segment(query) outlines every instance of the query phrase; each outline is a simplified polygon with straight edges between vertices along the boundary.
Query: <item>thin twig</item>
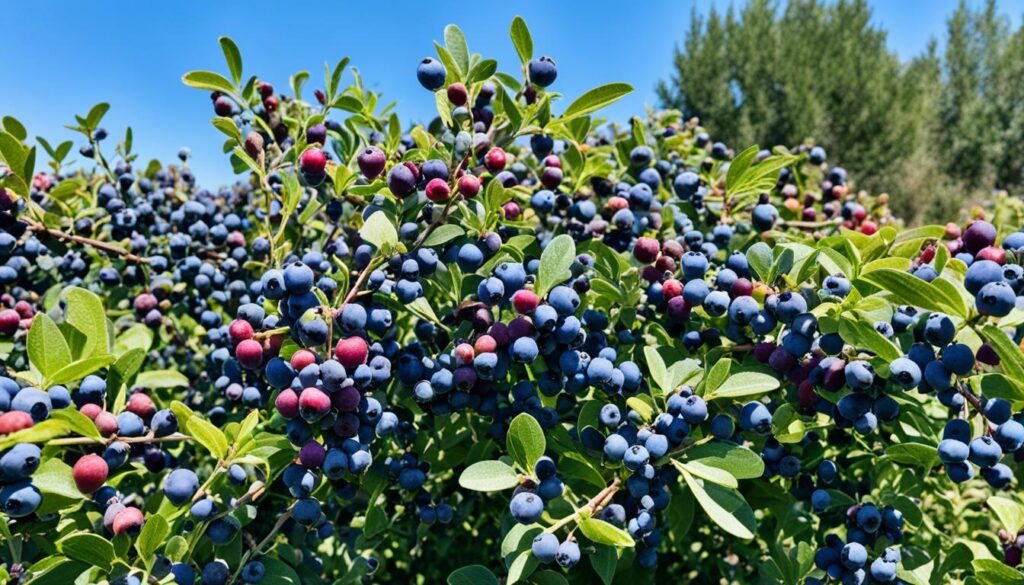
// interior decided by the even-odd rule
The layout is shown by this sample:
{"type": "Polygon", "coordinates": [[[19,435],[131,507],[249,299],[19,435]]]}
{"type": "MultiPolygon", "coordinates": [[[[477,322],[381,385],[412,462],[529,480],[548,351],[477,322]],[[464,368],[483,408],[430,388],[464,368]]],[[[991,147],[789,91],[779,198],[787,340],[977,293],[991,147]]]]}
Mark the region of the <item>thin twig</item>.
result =
{"type": "Polygon", "coordinates": [[[128,261],[139,264],[145,264],[149,262],[148,258],[140,257],[118,246],[105,242],[80,236],[74,235],[55,229],[49,228],[42,224],[30,220],[28,227],[33,232],[46,234],[63,241],[75,243],[92,247],[105,252],[116,255],[128,261]]]}

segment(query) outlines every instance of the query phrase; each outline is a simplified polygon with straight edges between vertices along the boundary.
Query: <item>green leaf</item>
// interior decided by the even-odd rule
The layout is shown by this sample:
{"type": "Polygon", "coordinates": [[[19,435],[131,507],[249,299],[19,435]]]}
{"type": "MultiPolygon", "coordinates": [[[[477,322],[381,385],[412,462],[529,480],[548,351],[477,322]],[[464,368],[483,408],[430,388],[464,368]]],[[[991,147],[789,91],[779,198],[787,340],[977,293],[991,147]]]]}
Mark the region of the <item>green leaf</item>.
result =
{"type": "Polygon", "coordinates": [[[972,563],[977,581],[982,585],[1007,585],[1024,584],[1024,575],[1000,561],[992,559],[981,558],[973,560],[972,563]]]}
{"type": "Polygon", "coordinates": [[[646,345],[643,350],[651,376],[656,385],[665,393],[671,392],[673,388],[669,373],[663,360],[656,347],[646,345]]]}
{"type": "Polygon", "coordinates": [[[691,474],[704,480],[730,488],[738,488],[738,482],[736,478],[727,471],[719,468],[706,465],[699,461],[692,461],[685,463],[679,463],[678,467],[685,470],[691,474]]]}
{"type": "Polygon", "coordinates": [[[726,358],[710,364],[710,368],[706,376],[704,383],[704,390],[705,394],[712,393],[724,384],[728,378],[731,371],[732,363],[732,359],[726,358]]]}
{"type": "Polygon", "coordinates": [[[770,246],[763,242],[757,242],[747,250],[746,257],[750,267],[758,277],[762,280],[766,279],[770,273],[773,260],[773,254],[770,246]]]}
{"type": "Polygon", "coordinates": [[[692,447],[685,452],[687,463],[699,462],[705,465],[722,469],[727,471],[738,479],[754,479],[762,477],[764,470],[764,463],[761,457],[751,449],[731,443],[713,441],[692,447]]]}
{"type": "MultiPolygon", "coordinates": [[[[534,574],[529,578],[534,585],[568,585],[568,580],[560,573],[553,570],[545,570],[534,574]]],[[[594,555],[588,555],[592,563],[594,562],[594,555]]]]}
{"type": "Polygon", "coordinates": [[[1024,526],[1024,507],[1019,502],[1000,496],[990,496],[985,504],[997,515],[1004,529],[1010,534],[1017,534],[1020,529],[1024,526]]]}
{"type": "Polygon", "coordinates": [[[170,528],[165,518],[159,514],[150,514],[147,518],[142,530],[135,544],[135,547],[141,558],[148,562],[152,556],[163,544],[165,539],[170,532],[170,528]]]}
{"type": "Polygon", "coordinates": [[[753,539],[756,528],[756,521],[752,510],[739,492],[711,483],[704,483],[694,477],[686,470],[682,468],[681,473],[687,485],[709,517],[725,531],[741,539],[753,539]]]}
{"type": "Polygon", "coordinates": [[[102,354],[89,357],[75,361],[62,368],[48,379],[53,384],[65,384],[79,380],[113,363],[116,358],[110,354],[102,354]]]}
{"type": "Polygon", "coordinates": [[[551,289],[571,277],[571,267],[576,255],[575,243],[571,236],[563,234],[552,239],[546,246],[541,255],[535,291],[540,298],[544,298],[551,289]]]}
{"type": "Polygon", "coordinates": [[[467,75],[470,69],[470,59],[468,47],[464,34],[458,26],[451,24],[444,28],[445,45],[452,57],[458,65],[460,75],[467,75]]]}
{"type": "Polygon", "coordinates": [[[774,390],[779,387],[780,383],[776,378],[767,374],[756,372],[742,372],[732,375],[718,388],[705,398],[707,399],[748,397],[761,395],[774,390]]]}
{"type": "Polygon", "coordinates": [[[234,89],[230,81],[218,73],[207,71],[191,71],[182,76],[182,82],[193,88],[211,91],[218,91],[228,94],[232,94],[234,89]]]}
{"type": "Polygon", "coordinates": [[[28,135],[25,126],[18,120],[11,116],[3,116],[2,123],[4,130],[6,131],[19,141],[25,141],[28,135]]]}
{"type": "Polygon", "coordinates": [[[85,343],[76,357],[83,358],[98,354],[108,353],[109,349],[108,330],[104,306],[99,297],[90,291],[76,287],[69,287],[63,291],[62,295],[66,303],[66,322],[82,333],[85,337],[85,343]]]}
{"type": "Polygon", "coordinates": [[[572,102],[559,119],[563,122],[576,117],[587,115],[611,104],[633,91],[633,87],[625,83],[610,83],[588,91],[572,102]]]}
{"type": "Polygon", "coordinates": [[[512,467],[501,461],[495,460],[478,461],[466,468],[459,476],[459,486],[475,491],[488,492],[501,491],[515,487],[519,484],[519,475],[512,467]]]}
{"type": "Polygon", "coordinates": [[[465,231],[462,227],[452,224],[444,224],[435,229],[424,241],[422,245],[425,247],[432,247],[439,246],[464,235],[465,231]]]}
{"type": "Polygon", "coordinates": [[[522,17],[516,16],[513,20],[511,25],[510,34],[512,41],[520,60],[523,65],[527,65],[533,57],[533,42],[531,34],[525,21],[522,17]]]}
{"type": "Polygon", "coordinates": [[[922,467],[928,469],[938,463],[938,458],[935,446],[926,445],[921,443],[904,442],[888,446],[885,450],[885,455],[894,461],[903,464],[922,467]]]}
{"type": "Polygon", "coordinates": [[[864,282],[886,291],[894,297],[899,303],[911,305],[931,311],[945,312],[956,316],[967,317],[967,309],[958,294],[955,298],[949,297],[946,291],[905,272],[888,268],[882,268],[861,275],[854,283],[864,282]]]}
{"type": "Polygon", "coordinates": [[[223,36],[218,39],[223,52],[230,72],[234,81],[235,85],[240,85],[242,77],[242,61],[239,49],[235,43],[230,37],[223,36]]]}
{"type": "Polygon", "coordinates": [[[170,388],[181,387],[188,387],[190,383],[189,379],[178,371],[169,369],[165,370],[154,370],[140,373],[136,378],[134,385],[146,389],[170,388]]]}
{"type": "Polygon", "coordinates": [[[70,430],[81,436],[94,438],[101,442],[101,436],[94,422],[75,408],[62,408],[51,411],[51,419],[61,420],[67,423],[70,430]]]}
{"type": "Polygon", "coordinates": [[[611,585],[614,579],[618,558],[617,553],[614,547],[606,546],[597,546],[594,553],[587,555],[592,567],[599,577],[604,585],[611,585]]]}
{"type": "Polygon", "coordinates": [[[217,117],[210,119],[213,126],[230,138],[234,140],[238,144],[242,144],[243,140],[244,140],[238,127],[235,123],[232,118],[224,117],[217,117]]]}
{"type": "Polygon", "coordinates": [[[64,337],[54,321],[46,313],[40,313],[35,316],[27,337],[27,351],[30,362],[42,375],[48,379],[71,362],[71,351],[64,337]]]}
{"type": "Polygon", "coordinates": [[[276,585],[300,585],[301,581],[294,569],[287,564],[275,558],[269,556],[265,556],[260,559],[263,563],[265,567],[265,571],[263,579],[268,583],[272,583],[276,585]]]}
{"type": "Polygon", "coordinates": [[[115,556],[113,544],[101,536],[89,533],[75,533],[65,538],[58,543],[59,550],[67,557],[87,563],[93,566],[108,568],[111,564],[115,556]]]}
{"type": "MultiPolygon", "coordinates": [[[[72,476],[72,468],[58,458],[53,458],[44,462],[32,476],[32,482],[43,495],[43,501],[36,513],[41,516],[55,512],[71,505],[75,505],[86,498],[77,488],[72,476]]],[[[44,423],[40,423],[37,427],[44,423]]]]}
{"type": "Polygon", "coordinates": [[[839,333],[845,342],[855,347],[869,350],[879,356],[890,362],[902,356],[902,351],[891,341],[880,334],[870,323],[844,314],[839,320],[839,333]]]}
{"type": "Polygon", "coordinates": [[[600,519],[594,518],[584,514],[579,520],[578,524],[581,531],[587,538],[596,543],[620,547],[631,547],[635,544],[632,537],[626,531],[600,519]]]}
{"type": "Polygon", "coordinates": [[[171,405],[171,409],[178,419],[180,425],[198,442],[202,445],[212,454],[219,459],[224,459],[228,450],[228,441],[223,432],[201,416],[195,414],[187,405],[175,400],[171,405]]]}
{"type": "Polygon", "coordinates": [[[89,129],[97,129],[102,119],[111,106],[107,103],[101,102],[92,107],[86,117],[86,124],[89,129]]]}
{"type": "Polygon", "coordinates": [[[544,433],[538,422],[530,415],[526,413],[521,413],[513,419],[506,437],[506,444],[508,453],[524,472],[532,474],[535,463],[544,453],[546,446],[546,441],[544,433]]]}
{"type": "Polygon", "coordinates": [[[456,570],[449,574],[447,581],[448,585],[500,585],[497,577],[488,569],[481,565],[470,565],[456,570]]]}
{"type": "Polygon", "coordinates": [[[377,211],[370,215],[359,231],[361,238],[367,242],[375,246],[378,250],[392,249],[398,244],[398,235],[394,226],[391,221],[383,211],[377,211]]]}

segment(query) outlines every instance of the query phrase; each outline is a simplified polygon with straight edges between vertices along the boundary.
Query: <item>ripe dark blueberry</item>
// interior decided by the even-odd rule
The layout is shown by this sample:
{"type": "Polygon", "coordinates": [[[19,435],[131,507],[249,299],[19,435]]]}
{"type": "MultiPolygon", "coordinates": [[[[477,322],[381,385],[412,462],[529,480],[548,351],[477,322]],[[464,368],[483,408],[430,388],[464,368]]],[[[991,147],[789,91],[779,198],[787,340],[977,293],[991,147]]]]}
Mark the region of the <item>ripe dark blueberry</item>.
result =
{"type": "Polygon", "coordinates": [[[530,61],[528,68],[530,82],[541,87],[547,87],[554,83],[557,76],[557,68],[554,60],[547,56],[541,56],[530,61]]]}
{"type": "Polygon", "coordinates": [[[417,68],[417,79],[424,88],[431,91],[435,91],[444,86],[445,81],[447,74],[445,67],[438,61],[432,58],[427,57],[420,62],[417,68]]]}
{"type": "Polygon", "coordinates": [[[534,537],[531,548],[532,553],[540,563],[549,563],[554,560],[559,550],[559,543],[557,537],[551,533],[543,532],[534,537]]]}
{"type": "Polygon", "coordinates": [[[513,497],[510,503],[510,512],[517,522],[524,524],[531,524],[537,521],[543,512],[544,508],[543,500],[537,495],[533,493],[524,491],[517,494],[513,497]]]}

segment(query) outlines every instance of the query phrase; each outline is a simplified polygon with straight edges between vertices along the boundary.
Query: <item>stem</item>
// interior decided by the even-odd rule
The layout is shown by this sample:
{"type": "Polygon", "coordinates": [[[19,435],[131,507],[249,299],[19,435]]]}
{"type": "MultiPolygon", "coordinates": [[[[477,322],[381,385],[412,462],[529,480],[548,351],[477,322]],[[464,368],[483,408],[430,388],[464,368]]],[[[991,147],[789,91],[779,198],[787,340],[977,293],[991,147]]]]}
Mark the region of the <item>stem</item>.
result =
{"type": "Polygon", "coordinates": [[[143,443],[157,443],[183,441],[188,441],[193,440],[191,436],[180,433],[175,433],[162,437],[156,437],[151,434],[139,437],[119,437],[115,435],[104,440],[91,437],[81,437],[59,438],[48,441],[47,445],[77,445],[104,444],[108,445],[114,442],[123,442],[128,444],[143,443]]]}
{"type": "Polygon", "coordinates": [[[289,509],[279,518],[269,533],[252,549],[245,554],[240,561],[234,575],[233,582],[238,576],[250,558],[259,555],[264,547],[274,538],[283,526],[292,515],[291,509],[289,509]]]}
{"type": "Polygon", "coordinates": [[[786,221],[780,222],[780,226],[784,228],[791,228],[812,230],[832,226],[836,226],[840,224],[840,220],[827,220],[825,221],[786,221]]]}
{"type": "Polygon", "coordinates": [[[579,508],[573,513],[561,519],[551,526],[544,530],[545,532],[554,533],[563,526],[573,521],[578,521],[582,511],[588,510],[591,515],[599,511],[608,503],[621,487],[621,478],[615,477],[609,485],[591,499],[583,506],[579,508]]]}
{"type": "Polygon", "coordinates": [[[66,233],[56,229],[47,228],[45,225],[30,220],[29,226],[29,230],[38,233],[42,233],[66,242],[71,242],[92,247],[105,252],[119,256],[128,261],[139,264],[145,264],[149,262],[149,259],[140,257],[124,249],[109,243],[93,239],[66,233]]]}

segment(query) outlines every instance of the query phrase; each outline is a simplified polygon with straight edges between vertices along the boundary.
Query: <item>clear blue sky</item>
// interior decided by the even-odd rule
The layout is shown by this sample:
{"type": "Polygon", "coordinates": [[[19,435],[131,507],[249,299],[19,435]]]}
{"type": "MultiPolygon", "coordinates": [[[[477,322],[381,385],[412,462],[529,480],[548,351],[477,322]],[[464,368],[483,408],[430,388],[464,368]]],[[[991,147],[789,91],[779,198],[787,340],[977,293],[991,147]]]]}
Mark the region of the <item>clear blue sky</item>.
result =
{"type": "MultiPolygon", "coordinates": [[[[228,162],[220,150],[221,136],[210,124],[212,104],[204,93],[183,86],[179,76],[190,69],[226,70],[216,38],[227,33],[241,48],[246,70],[284,89],[291,72],[307,68],[313,75],[306,91],[322,86],[322,64],[349,55],[369,86],[383,91],[385,99],[399,101],[399,112],[405,120],[426,121],[433,116],[433,98],[417,84],[414,72],[419,58],[434,54],[432,41],[441,38],[444,25],[454,22],[466,32],[471,50],[498,59],[501,70],[515,72],[516,57],[507,31],[512,18],[518,14],[526,19],[533,34],[536,54],[549,54],[560,64],[556,88],[571,98],[601,83],[620,81],[631,83],[637,91],[603,112],[622,121],[656,103],[654,84],[670,73],[672,52],[687,28],[694,0],[457,3],[453,2],[244,2],[59,2],[36,0],[6,3],[0,67],[5,81],[0,92],[0,114],[16,116],[28,126],[30,133],[55,141],[76,137],[62,126],[97,102],[108,101],[113,106],[103,124],[115,138],[122,136],[125,125],[132,124],[136,153],[171,161],[180,146],[189,146],[194,153],[193,168],[202,184],[214,186],[232,179],[228,162]]],[[[943,37],[945,17],[956,7],[957,0],[873,0],[875,21],[889,30],[889,45],[906,59],[923,50],[931,37],[943,37]]],[[[999,9],[1019,24],[1024,0],[1003,0],[999,9]]],[[[696,0],[699,11],[706,12],[712,1],[696,0]]],[[[719,0],[712,4],[724,9],[731,3],[719,0]]]]}

